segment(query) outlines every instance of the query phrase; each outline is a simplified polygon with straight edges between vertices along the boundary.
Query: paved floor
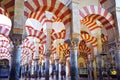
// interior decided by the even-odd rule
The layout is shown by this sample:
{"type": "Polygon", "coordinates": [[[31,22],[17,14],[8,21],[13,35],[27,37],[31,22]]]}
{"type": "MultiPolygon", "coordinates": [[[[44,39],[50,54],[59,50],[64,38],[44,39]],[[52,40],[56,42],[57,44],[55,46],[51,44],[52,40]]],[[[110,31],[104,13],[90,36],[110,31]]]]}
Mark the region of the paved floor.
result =
{"type": "MultiPolygon", "coordinates": [[[[33,78],[29,79],[28,78],[26,79],[22,78],[19,80],[45,80],[45,78],[37,79],[33,78]]],[[[88,78],[81,78],[78,80],[88,80],[88,78]]],[[[72,80],[68,77],[66,78],[62,79],[64,80],[72,80]]],[[[0,80],[8,80],[10,79],[4,78],[0,78],[0,80]]],[[[54,78],[49,78],[49,80],[57,80],[55,78],[53,79],[54,78]]],[[[112,80],[118,80],[116,79],[109,79],[112,80]]],[[[102,79],[105,80],[109,80],[107,79],[102,79]]],[[[59,80],[61,80],[60,78],[59,80]]],[[[98,80],[98,79],[97,78],[97,80],[98,80]]]]}
{"type": "MultiPolygon", "coordinates": [[[[21,78],[20,80],[45,80],[45,78],[37,79],[32,78],[30,79],[25,79],[21,78]]],[[[0,80],[8,80],[10,79],[4,78],[0,78],[0,80]]],[[[64,79],[66,78],[64,78],[63,80],[72,80],[69,78],[64,79]]],[[[57,80],[54,78],[55,79],[52,78],[48,79],[51,80],[57,80]]],[[[87,79],[83,78],[85,79],[78,79],[81,80],[89,80],[87,79]]],[[[60,78],[59,80],[61,80],[60,78]]]]}

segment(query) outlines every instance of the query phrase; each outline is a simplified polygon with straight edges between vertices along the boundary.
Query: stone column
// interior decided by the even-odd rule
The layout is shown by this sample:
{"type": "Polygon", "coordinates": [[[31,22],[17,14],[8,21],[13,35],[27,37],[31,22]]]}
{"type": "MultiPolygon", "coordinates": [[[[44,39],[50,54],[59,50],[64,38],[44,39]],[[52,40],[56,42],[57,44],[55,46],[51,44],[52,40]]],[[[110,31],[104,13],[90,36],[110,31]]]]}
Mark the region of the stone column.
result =
{"type": "Polygon", "coordinates": [[[57,59],[55,60],[56,70],[56,80],[59,80],[59,59],[57,59]]]}
{"type": "Polygon", "coordinates": [[[45,55],[45,80],[49,80],[49,68],[50,64],[49,60],[50,56],[49,53],[45,55]]]}
{"type": "Polygon", "coordinates": [[[95,80],[97,79],[97,66],[96,59],[97,51],[97,47],[94,47],[93,51],[94,49],[93,53],[94,51],[94,58],[95,56],[93,65],[94,69],[94,76],[95,80]]]}
{"type": "Polygon", "coordinates": [[[119,0],[115,0],[115,4],[116,8],[115,6],[116,10],[115,8],[116,12],[115,10],[116,14],[115,12],[116,15],[113,17],[117,17],[113,19],[116,20],[115,22],[117,29],[115,32],[116,32],[116,37],[118,37],[118,41],[120,41],[120,14],[119,16],[120,12],[120,7],[119,0]]]}
{"type": "Polygon", "coordinates": [[[21,52],[20,39],[15,38],[13,41],[14,48],[12,52],[12,60],[11,67],[10,76],[9,80],[19,80],[20,72],[20,60],[21,52]]]}
{"type": "Polygon", "coordinates": [[[45,75],[45,80],[49,80],[49,64],[50,64],[49,60],[51,53],[51,34],[52,30],[51,27],[52,29],[52,24],[53,23],[49,22],[47,23],[46,24],[46,38],[45,51],[45,71],[46,77],[45,75]]]}
{"type": "Polygon", "coordinates": [[[92,55],[88,55],[89,64],[90,70],[90,79],[93,80],[94,80],[94,73],[93,60],[93,56],[92,55]]]}
{"type": "Polygon", "coordinates": [[[115,58],[116,63],[116,67],[117,75],[117,80],[120,80],[120,42],[117,42],[116,45],[116,50],[114,51],[115,53],[115,57],[116,59],[115,58]]]}
{"type": "Polygon", "coordinates": [[[70,60],[69,56],[66,60],[66,77],[69,77],[70,75],[70,60]]]}
{"type": "MultiPolygon", "coordinates": [[[[103,80],[102,71],[102,67],[101,54],[103,54],[102,49],[102,45],[101,32],[101,28],[99,28],[97,35],[97,40],[98,44],[97,49],[98,47],[97,52],[98,52],[97,61],[99,74],[99,80],[103,80]]],[[[98,22],[99,24],[99,21],[98,22]]],[[[101,25],[100,24],[100,26],[101,26],[101,25]]]]}
{"type": "Polygon", "coordinates": [[[59,48],[60,44],[60,41],[58,39],[56,42],[57,45],[56,50],[56,54],[54,55],[56,68],[56,80],[59,80],[59,71],[60,73],[59,64],[60,52],[59,48]]]}
{"type": "Polygon", "coordinates": [[[78,39],[74,39],[70,42],[72,43],[70,51],[70,68],[71,72],[70,70],[71,76],[71,80],[78,80],[78,63],[77,59],[78,61],[77,57],[78,51],[77,52],[78,44],[78,39]]]}
{"type": "Polygon", "coordinates": [[[12,63],[11,67],[13,67],[11,69],[10,76],[9,80],[19,80],[19,76],[20,64],[21,48],[20,46],[23,32],[22,31],[23,28],[25,24],[24,11],[24,0],[15,0],[14,10],[14,14],[13,27],[11,31],[10,37],[13,42],[14,48],[12,52],[12,61],[11,65],[12,63]]]}

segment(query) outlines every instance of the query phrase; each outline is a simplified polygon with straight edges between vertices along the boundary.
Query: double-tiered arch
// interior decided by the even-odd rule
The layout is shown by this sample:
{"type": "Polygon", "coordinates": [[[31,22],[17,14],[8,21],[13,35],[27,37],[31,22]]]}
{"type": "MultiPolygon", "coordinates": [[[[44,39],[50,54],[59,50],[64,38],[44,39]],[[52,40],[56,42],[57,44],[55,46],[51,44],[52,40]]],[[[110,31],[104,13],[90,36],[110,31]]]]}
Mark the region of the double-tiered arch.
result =
{"type": "Polygon", "coordinates": [[[10,47],[11,41],[8,36],[9,36],[9,34],[11,29],[12,23],[7,12],[6,13],[6,9],[5,11],[4,9],[0,7],[0,19],[1,17],[0,24],[0,60],[3,59],[8,59],[10,62],[11,57],[10,52],[11,45],[10,47]]]}
{"type": "MultiPolygon", "coordinates": [[[[65,25],[71,22],[71,11],[62,3],[56,0],[28,0],[30,1],[25,1],[25,5],[26,9],[24,13],[26,17],[27,15],[27,17],[30,16],[33,18],[35,18],[36,17],[36,19],[40,20],[38,19],[41,19],[36,16],[40,15],[40,14],[36,13],[33,13],[39,11],[40,9],[41,15],[43,13],[46,11],[52,12],[55,16],[60,18],[65,25]],[[33,17],[30,15],[33,15],[34,14],[34,16],[33,17]],[[33,14],[31,14],[32,12],[33,14]]],[[[44,16],[42,19],[43,21],[44,16]]]]}
{"type": "Polygon", "coordinates": [[[79,10],[79,15],[80,13],[81,21],[80,19],[81,24],[85,25],[89,29],[91,33],[97,29],[102,28],[100,29],[104,28],[106,30],[102,32],[104,33],[103,34],[107,36],[108,36],[108,40],[111,41],[115,40],[115,36],[114,38],[115,34],[115,27],[114,20],[112,14],[111,14],[106,10],[101,7],[92,5],[88,6],[86,6],[79,10]]]}

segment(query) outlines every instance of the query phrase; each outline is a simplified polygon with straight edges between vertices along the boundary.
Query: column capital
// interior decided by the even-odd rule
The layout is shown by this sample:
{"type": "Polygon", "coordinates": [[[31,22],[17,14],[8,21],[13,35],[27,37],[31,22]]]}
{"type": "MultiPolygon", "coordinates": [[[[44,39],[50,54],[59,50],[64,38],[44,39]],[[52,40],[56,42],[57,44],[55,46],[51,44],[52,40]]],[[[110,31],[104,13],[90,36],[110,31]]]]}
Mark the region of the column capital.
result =
{"type": "Polygon", "coordinates": [[[51,53],[45,53],[44,56],[48,58],[50,57],[51,53]]]}
{"type": "Polygon", "coordinates": [[[108,44],[109,52],[113,51],[120,50],[120,42],[112,42],[108,44]]]}
{"type": "Polygon", "coordinates": [[[71,39],[71,48],[73,49],[77,49],[79,41],[79,39],[78,38],[75,38],[71,39]]]}
{"type": "Polygon", "coordinates": [[[116,42],[109,42],[108,45],[108,52],[112,52],[112,51],[116,50],[116,42]]]}
{"type": "Polygon", "coordinates": [[[14,48],[19,48],[22,43],[22,34],[14,34],[10,35],[10,37],[13,42],[14,48]]]}
{"type": "Polygon", "coordinates": [[[116,50],[120,50],[120,42],[116,42],[116,46],[115,44],[116,50]]]}

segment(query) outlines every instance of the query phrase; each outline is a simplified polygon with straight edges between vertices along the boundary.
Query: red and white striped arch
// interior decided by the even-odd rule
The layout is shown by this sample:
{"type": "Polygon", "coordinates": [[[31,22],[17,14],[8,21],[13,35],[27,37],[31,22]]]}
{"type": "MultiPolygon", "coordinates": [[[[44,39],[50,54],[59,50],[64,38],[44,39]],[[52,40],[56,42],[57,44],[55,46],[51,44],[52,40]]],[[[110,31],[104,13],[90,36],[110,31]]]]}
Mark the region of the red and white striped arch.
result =
{"type": "Polygon", "coordinates": [[[53,16],[52,22],[62,22],[62,21],[59,17],[53,16]]]}
{"type": "Polygon", "coordinates": [[[26,42],[22,44],[22,48],[23,50],[27,48],[31,50],[33,54],[35,51],[35,47],[33,43],[31,42],[26,42]]]}
{"type": "Polygon", "coordinates": [[[6,53],[4,54],[9,53],[9,49],[5,47],[1,47],[0,45],[0,54],[2,54],[6,53]]]}
{"type": "Polygon", "coordinates": [[[91,54],[91,49],[87,47],[84,40],[82,40],[79,45],[79,49],[80,51],[79,55],[81,55],[78,57],[81,57],[85,59],[87,59],[88,55],[91,54]]]}
{"type": "Polygon", "coordinates": [[[31,58],[33,53],[31,55],[29,50],[31,49],[29,48],[22,48],[22,52],[21,56],[20,60],[21,58],[20,62],[22,65],[25,64],[30,61],[29,58],[31,58]]]}
{"type": "Polygon", "coordinates": [[[26,54],[22,54],[21,57],[20,63],[22,63],[26,56],[24,55],[26,54]]]}
{"type": "Polygon", "coordinates": [[[9,17],[8,13],[2,8],[0,6],[0,14],[4,15],[8,17],[9,17]]]}
{"type": "Polygon", "coordinates": [[[114,26],[114,20],[112,15],[106,10],[98,6],[91,5],[89,6],[83,7],[83,8],[79,10],[79,13],[82,21],[86,16],[87,16],[91,14],[97,14],[104,17],[107,21],[108,20],[109,23],[113,26],[114,26]]]}
{"type": "Polygon", "coordinates": [[[6,47],[8,50],[10,47],[10,43],[6,40],[0,40],[0,47],[6,47]]]}
{"type": "Polygon", "coordinates": [[[9,59],[11,59],[11,55],[8,53],[10,52],[6,53],[0,53],[0,60],[5,59],[11,60],[9,59]]]}
{"type": "Polygon", "coordinates": [[[86,54],[87,54],[87,55],[91,53],[91,49],[86,46],[86,44],[82,44],[82,46],[80,42],[79,49],[81,54],[81,52],[86,54]]]}
{"type": "Polygon", "coordinates": [[[106,0],[99,0],[101,5],[105,3],[106,2],[108,1],[106,0]]]}
{"type": "Polygon", "coordinates": [[[86,32],[85,31],[81,31],[81,35],[80,35],[82,39],[86,41],[87,42],[91,43],[92,46],[95,47],[97,46],[97,39],[94,37],[90,35],[86,32]]]}
{"type": "Polygon", "coordinates": [[[9,38],[3,35],[0,35],[0,58],[2,59],[6,59],[10,60],[11,57],[9,51],[10,53],[10,42],[9,38]]]}
{"type": "Polygon", "coordinates": [[[8,36],[10,32],[11,28],[10,26],[2,24],[0,24],[0,33],[6,36],[8,36]]]}
{"type": "Polygon", "coordinates": [[[93,31],[99,28],[105,28],[107,33],[108,37],[109,40],[113,40],[115,37],[114,38],[115,34],[115,29],[114,20],[112,14],[111,14],[107,11],[104,9],[100,7],[91,5],[92,6],[88,6],[84,7],[81,9],[80,10],[81,22],[80,20],[81,24],[82,24],[88,27],[90,31],[93,31]],[[100,23],[100,24],[97,23],[97,19],[100,23]]]}
{"type": "MultiPolygon", "coordinates": [[[[71,22],[71,11],[68,9],[70,8],[68,8],[62,3],[57,0],[28,0],[24,2],[25,6],[25,8],[24,15],[28,17],[32,12],[36,12],[40,10],[42,15],[42,12],[49,11],[53,13],[55,15],[60,18],[65,25],[71,22]]],[[[32,14],[35,14],[36,17],[34,18],[39,19],[38,16],[40,14],[34,13],[32,14]]],[[[45,19],[40,19],[43,20],[45,19]]]]}
{"type": "Polygon", "coordinates": [[[56,49],[53,45],[51,48],[52,52],[52,54],[55,54],[56,53],[56,49]]]}
{"type": "Polygon", "coordinates": [[[53,44],[54,40],[59,39],[65,39],[66,34],[66,30],[62,30],[62,31],[57,33],[53,33],[51,36],[51,41],[53,44]]]}
{"type": "Polygon", "coordinates": [[[29,50],[25,48],[22,48],[22,55],[25,54],[27,55],[30,54],[29,50]]]}
{"type": "Polygon", "coordinates": [[[41,7],[40,10],[36,12],[32,12],[29,16],[28,18],[31,18],[37,20],[43,25],[47,22],[62,22],[62,21],[59,17],[55,16],[53,16],[51,20],[48,20],[46,17],[44,10],[44,8],[42,9],[41,7]]]}
{"type": "Polygon", "coordinates": [[[65,44],[59,46],[59,49],[60,51],[65,50],[64,54],[63,54],[66,58],[70,56],[70,48],[67,43],[63,43],[65,44]]]}
{"type": "Polygon", "coordinates": [[[70,50],[70,48],[67,43],[63,43],[65,44],[59,46],[59,50],[70,50]]]}
{"type": "Polygon", "coordinates": [[[80,52],[79,57],[81,57],[86,60],[88,57],[88,55],[83,52],[80,52]]]}
{"type": "Polygon", "coordinates": [[[24,43],[29,42],[29,38],[27,36],[22,42],[23,45],[24,43]]]}
{"type": "Polygon", "coordinates": [[[8,36],[10,32],[12,23],[11,22],[11,21],[8,17],[8,15],[6,11],[0,7],[0,19],[1,17],[0,26],[0,33],[6,36],[8,36]],[[3,20],[2,21],[2,19],[3,19],[3,20]]]}
{"type": "Polygon", "coordinates": [[[6,8],[7,14],[8,12],[7,17],[9,14],[9,16],[12,20],[14,16],[14,8],[15,0],[2,0],[0,4],[0,6],[4,8],[5,10],[6,8]]]}
{"type": "Polygon", "coordinates": [[[30,36],[35,37],[39,39],[41,44],[45,44],[46,42],[46,36],[43,31],[43,29],[41,29],[41,31],[36,30],[34,29],[30,26],[26,26],[27,35],[30,36]]]}
{"type": "Polygon", "coordinates": [[[101,35],[102,41],[103,42],[108,42],[108,36],[107,36],[103,34],[101,35]]]}
{"type": "Polygon", "coordinates": [[[39,47],[39,52],[40,54],[44,54],[44,46],[42,45],[40,46],[39,47]]]}
{"type": "Polygon", "coordinates": [[[25,53],[21,55],[21,59],[20,62],[22,65],[26,64],[26,62],[28,55],[27,57],[26,53],[25,53]]]}
{"type": "Polygon", "coordinates": [[[86,16],[82,21],[81,19],[81,24],[83,24],[89,28],[90,30],[91,31],[92,31],[98,28],[103,28],[104,26],[106,30],[108,30],[115,27],[115,26],[110,24],[108,20],[103,17],[103,16],[95,14],[93,14],[86,16]],[[101,22],[101,25],[99,25],[96,23],[96,19],[97,20],[101,22]],[[103,26],[102,27],[102,25],[103,25],[103,26]]]}
{"type": "Polygon", "coordinates": [[[52,22],[52,21],[47,19],[45,13],[43,9],[40,9],[40,10],[36,12],[32,12],[29,16],[28,18],[36,19],[37,20],[43,25],[47,22],[52,22]],[[42,10],[43,10],[43,11],[42,12],[42,10]]]}

